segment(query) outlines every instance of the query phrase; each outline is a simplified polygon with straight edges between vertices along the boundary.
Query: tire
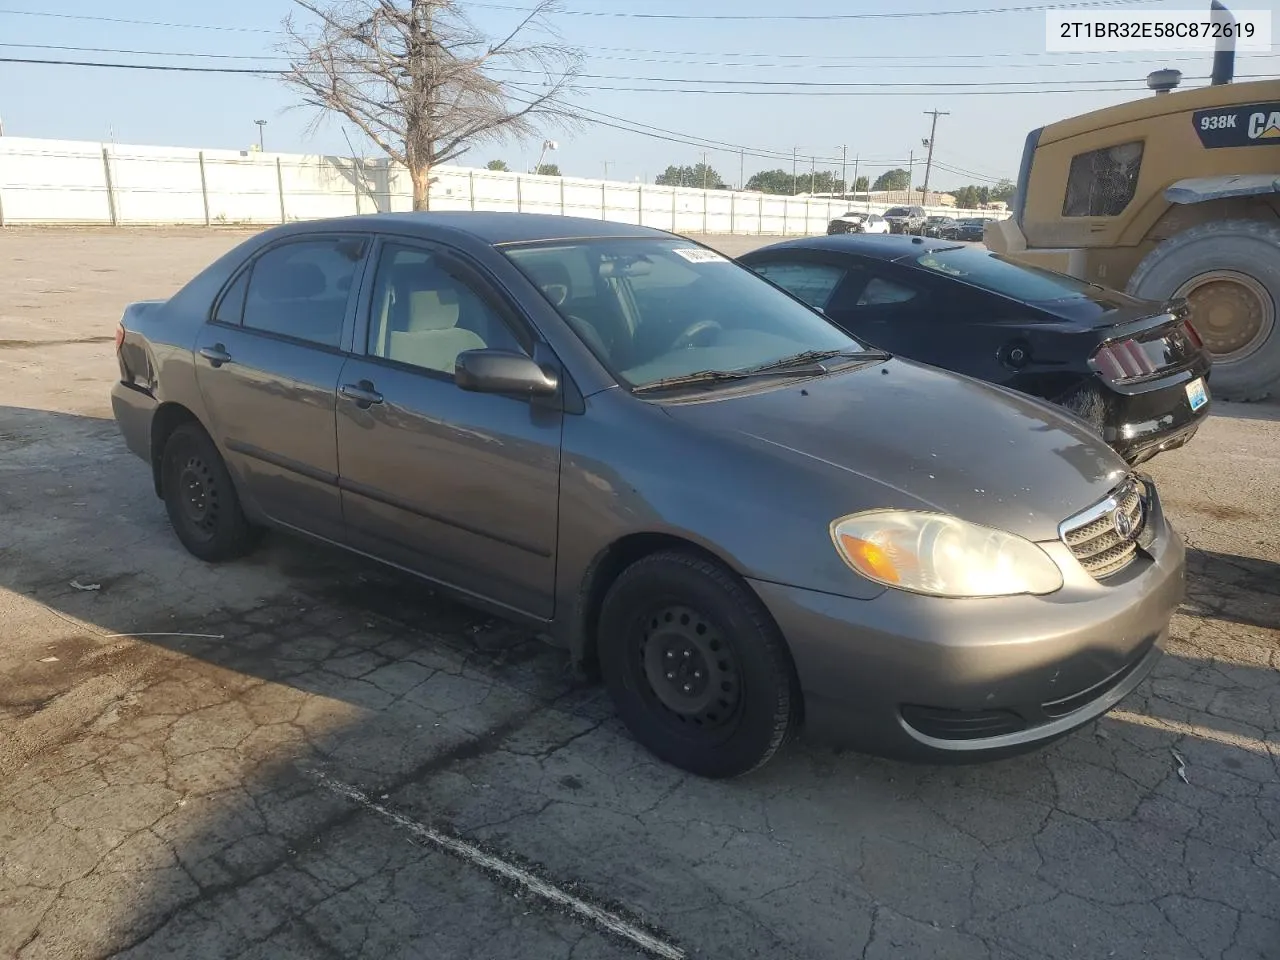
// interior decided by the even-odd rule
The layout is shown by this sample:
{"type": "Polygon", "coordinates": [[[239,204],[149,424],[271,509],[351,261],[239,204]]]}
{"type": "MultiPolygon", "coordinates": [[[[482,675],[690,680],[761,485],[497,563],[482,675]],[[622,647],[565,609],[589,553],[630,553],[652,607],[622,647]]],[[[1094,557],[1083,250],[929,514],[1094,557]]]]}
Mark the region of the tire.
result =
{"type": "Polygon", "coordinates": [[[178,538],[191,554],[206,562],[215,563],[233,560],[246,555],[257,545],[260,532],[250,524],[242,509],[230,475],[214,443],[205,431],[196,423],[184,423],[175,429],[168,438],[161,456],[161,488],[170,521],[178,538]]]}
{"type": "Polygon", "coordinates": [[[763,604],[734,574],[710,560],[683,551],[666,551],[640,559],[617,578],[605,597],[599,623],[599,659],[601,674],[620,716],[636,740],[665,762],[705,778],[741,777],[767,763],[799,727],[801,697],[786,643],[763,604]]]}
{"type": "Polygon", "coordinates": [[[1187,295],[1192,305],[1191,320],[1213,355],[1211,382],[1214,394],[1223,400],[1252,401],[1264,399],[1280,385],[1280,238],[1280,227],[1259,221],[1225,220],[1198,225],[1161,243],[1141,261],[1126,286],[1131,295],[1149,299],[1164,299],[1176,295],[1187,295]],[[1219,331],[1204,313],[1197,319],[1197,304],[1202,311],[1215,302],[1223,305],[1213,316],[1247,317],[1233,330],[1224,323],[1219,331]],[[1231,306],[1242,305],[1233,314],[1231,306]]]}

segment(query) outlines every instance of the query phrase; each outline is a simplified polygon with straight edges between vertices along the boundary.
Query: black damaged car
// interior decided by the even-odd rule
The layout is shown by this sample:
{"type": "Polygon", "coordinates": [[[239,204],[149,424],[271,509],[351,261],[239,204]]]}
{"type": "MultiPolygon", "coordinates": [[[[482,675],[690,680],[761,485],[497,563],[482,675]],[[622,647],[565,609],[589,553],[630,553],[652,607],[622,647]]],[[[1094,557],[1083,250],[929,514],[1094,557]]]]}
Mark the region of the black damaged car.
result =
{"type": "Polygon", "coordinates": [[[1186,301],[1147,302],[1057,273],[1009,260],[977,247],[915,237],[850,235],[801,239],[774,244],[742,256],[739,261],[823,313],[854,336],[889,352],[1052,401],[1084,418],[1132,465],[1189,442],[1209,414],[1210,355],[1188,318],[1186,301]]]}

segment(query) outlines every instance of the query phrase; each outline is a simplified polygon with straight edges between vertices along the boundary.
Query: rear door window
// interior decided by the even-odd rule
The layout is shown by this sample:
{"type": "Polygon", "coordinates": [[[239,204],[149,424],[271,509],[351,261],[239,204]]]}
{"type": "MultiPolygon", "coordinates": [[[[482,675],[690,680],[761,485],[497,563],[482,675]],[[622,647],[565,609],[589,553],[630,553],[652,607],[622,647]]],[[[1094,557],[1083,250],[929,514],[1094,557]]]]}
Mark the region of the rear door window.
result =
{"type": "Polygon", "coordinates": [[[243,308],[243,327],[332,348],[339,348],[348,305],[367,244],[363,238],[324,238],[286,243],[265,252],[254,263],[243,308]]]}
{"type": "Polygon", "coordinates": [[[847,271],[834,265],[815,263],[792,262],[752,263],[753,270],[820,311],[828,305],[836,288],[846,275],[847,271]]]}

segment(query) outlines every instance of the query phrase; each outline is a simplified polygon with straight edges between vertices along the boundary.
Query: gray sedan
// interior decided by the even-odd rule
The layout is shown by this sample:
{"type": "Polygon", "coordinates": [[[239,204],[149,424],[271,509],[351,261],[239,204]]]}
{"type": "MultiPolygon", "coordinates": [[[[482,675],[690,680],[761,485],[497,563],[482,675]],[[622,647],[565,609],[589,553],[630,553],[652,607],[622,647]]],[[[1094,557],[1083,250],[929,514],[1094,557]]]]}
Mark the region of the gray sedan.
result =
{"type": "Polygon", "coordinates": [[[114,412],[129,447],[147,462],[180,542],[206,562],[230,561],[251,551],[262,528],[273,527],[375,558],[553,637],[581,664],[598,668],[631,733],[664,761],[706,776],[733,776],[760,766],[800,729],[882,754],[934,760],[1001,756],[1062,735],[1110,709],[1150,671],[1183,591],[1184,555],[1150,480],[1133,472],[1081,421],[1041,401],[869,350],[789,294],[704,246],[657,230],[561,217],[463,213],[384,215],[288,225],[258,235],[211,265],[168,301],[131,304],[120,323],[114,412]]]}

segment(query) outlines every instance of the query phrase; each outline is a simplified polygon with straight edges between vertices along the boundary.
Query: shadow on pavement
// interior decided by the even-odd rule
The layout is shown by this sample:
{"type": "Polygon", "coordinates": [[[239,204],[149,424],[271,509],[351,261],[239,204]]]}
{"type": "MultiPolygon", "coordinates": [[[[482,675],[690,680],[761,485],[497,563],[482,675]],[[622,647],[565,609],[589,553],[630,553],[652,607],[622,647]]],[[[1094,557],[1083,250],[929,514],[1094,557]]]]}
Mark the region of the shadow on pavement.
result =
{"type": "Polygon", "coordinates": [[[1280,400],[1273,398],[1263,402],[1241,403],[1228,402],[1215,399],[1211,416],[1233,419],[1277,422],[1280,421],[1280,400]]]}
{"type": "MultiPolygon", "coordinates": [[[[211,569],[182,554],[146,484],[146,468],[122,451],[109,422],[0,408],[0,450],[15,481],[0,487],[0,527],[16,534],[0,551],[0,587],[45,606],[64,628],[43,638],[57,663],[5,663],[3,718],[25,739],[67,700],[109,672],[129,671],[128,688],[42,742],[0,786],[0,954],[32,957],[295,958],[615,958],[644,956],[638,948],[425,841],[413,824],[473,843],[620,917],[694,957],[839,958],[1270,957],[1280,939],[1280,680],[1277,663],[1233,645],[1230,662],[1196,619],[1179,617],[1168,657],[1116,714],[1036,753],[994,764],[962,767],[907,766],[801,745],[756,775],[732,783],[696,780],[655,762],[622,731],[601,691],[570,679],[565,657],[522,630],[438,599],[415,581],[277,536],[250,562],[211,569]],[[113,473],[143,489],[81,520],[72,505],[115,494],[113,473]],[[34,454],[53,437],[62,445],[46,472],[34,454]],[[98,592],[68,587],[91,563],[98,592]],[[334,781],[360,790],[368,804],[334,791],[334,781]]],[[[1200,553],[1191,579],[1235,573],[1240,559],[1200,553]]]]}

